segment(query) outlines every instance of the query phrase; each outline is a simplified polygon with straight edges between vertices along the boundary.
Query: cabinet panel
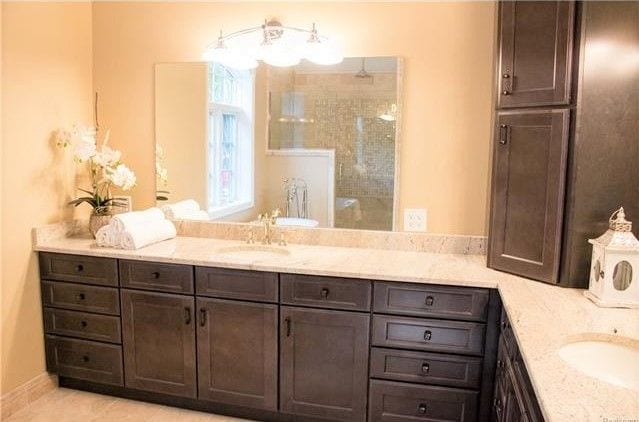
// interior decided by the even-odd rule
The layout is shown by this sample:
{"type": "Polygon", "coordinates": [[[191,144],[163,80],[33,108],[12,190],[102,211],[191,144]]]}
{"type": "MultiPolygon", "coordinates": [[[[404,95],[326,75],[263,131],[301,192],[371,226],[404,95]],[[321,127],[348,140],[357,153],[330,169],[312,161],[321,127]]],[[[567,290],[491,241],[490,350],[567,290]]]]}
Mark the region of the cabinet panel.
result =
{"type": "Polygon", "coordinates": [[[478,393],[466,390],[431,386],[421,386],[404,383],[372,380],[370,388],[370,397],[369,404],[370,414],[369,421],[374,422],[406,422],[415,420],[437,422],[475,422],[477,418],[477,403],[478,393]]]}
{"type": "Polygon", "coordinates": [[[485,325],[477,323],[428,319],[374,315],[373,320],[373,330],[372,341],[375,346],[391,347],[430,351],[477,355],[482,355],[484,346],[485,332],[485,325]]]}
{"type": "Polygon", "coordinates": [[[114,315],[119,315],[120,311],[120,302],[118,298],[118,292],[116,288],[101,287],[70,283],[44,281],[41,283],[42,289],[42,300],[44,305],[52,307],[114,315]]]}
{"type": "Polygon", "coordinates": [[[499,95],[498,105],[503,108],[551,105],[566,105],[570,103],[571,87],[573,36],[575,9],[574,2],[564,1],[500,1],[499,33],[500,47],[498,83],[499,95]]]}
{"type": "Polygon", "coordinates": [[[278,309],[277,305],[246,302],[197,298],[198,318],[198,362],[199,398],[229,404],[273,410],[277,410],[278,316],[278,309]]]}
{"type": "Polygon", "coordinates": [[[71,339],[48,335],[45,338],[47,370],[61,376],[73,378],[99,383],[123,386],[122,350],[121,346],[90,341],[71,339]]]}
{"type": "Polygon", "coordinates": [[[466,388],[478,389],[481,380],[482,358],[435,353],[419,352],[377,348],[372,348],[371,353],[371,367],[370,371],[371,377],[392,380],[466,388]]]}
{"type": "Polygon", "coordinates": [[[40,272],[42,279],[65,281],[100,285],[117,286],[118,282],[118,274],[117,263],[116,259],[62,254],[41,252],[39,256],[40,272]]]}
{"type": "Polygon", "coordinates": [[[280,410],[287,413],[340,420],[359,421],[366,420],[367,385],[368,377],[369,315],[347,312],[297,308],[282,306],[281,310],[280,341],[280,410]]]}
{"type": "Polygon", "coordinates": [[[361,280],[291,274],[281,274],[281,303],[296,305],[326,308],[369,311],[371,304],[371,281],[361,280]]]}
{"type": "Polygon", "coordinates": [[[121,293],[122,307],[122,322],[126,387],[181,396],[196,397],[196,369],[194,299],[190,297],[157,293],[134,291],[123,289],[121,293]]]}
{"type": "Polygon", "coordinates": [[[278,302],[278,274],[274,273],[255,271],[234,270],[221,268],[201,267],[196,267],[195,271],[197,295],[246,300],[268,302],[278,302]]]}
{"type": "Polygon", "coordinates": [[[120,318],[113,316],[100,315],[81,312],[63,310],[59,309],[45,308],[43,312],[44,326],[45,333],[62,335],[100,341],[115,343],[121,343],[121,337],[120,318]]]}
{"type": "Polygon", "coordinates": [[[490,233],[488,262],[490,267],[547,282],[556,283],[558,275],[564,197],[569,121],[569,110],[543,110],[539,111],[506,112],[498,114],[494,152],[490,233]]]}
{"type": "Polygon", "coordinates": [[[374,282],[374,312],[440,318],[483,321],[486,319],[488,299],[488,290],[464,287],[446,286],[439,286],[423,284],[374,282]]]}
{"type": "Polygon", "coordinates": [[[194,289],[193,276],[193,267],[188,265],[166,264],[138,261],[119,260],[120,278],[120,282],[122,287],[147,290],[162,291],[173,293],[193,293],[194,289]]]}

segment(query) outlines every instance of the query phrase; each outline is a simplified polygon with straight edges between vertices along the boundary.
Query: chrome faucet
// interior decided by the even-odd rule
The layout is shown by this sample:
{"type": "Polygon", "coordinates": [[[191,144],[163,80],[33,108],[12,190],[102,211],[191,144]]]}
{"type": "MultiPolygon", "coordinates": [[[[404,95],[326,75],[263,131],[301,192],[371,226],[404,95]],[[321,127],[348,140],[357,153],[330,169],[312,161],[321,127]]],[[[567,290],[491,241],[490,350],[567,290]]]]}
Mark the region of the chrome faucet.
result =
{"type": "Polygon", "coordinates": [[[261,214],[258,215],[258,220],[263,226],[264,231],[264,235],[262,240],[262,244],[266,244],[270,245],[272,242],[272,236],[271,232],[272,228],[276,223],[276,219],[281,213],[279,209],[276,209],[271,212],[271,214],[267,213],[261,214]]]}

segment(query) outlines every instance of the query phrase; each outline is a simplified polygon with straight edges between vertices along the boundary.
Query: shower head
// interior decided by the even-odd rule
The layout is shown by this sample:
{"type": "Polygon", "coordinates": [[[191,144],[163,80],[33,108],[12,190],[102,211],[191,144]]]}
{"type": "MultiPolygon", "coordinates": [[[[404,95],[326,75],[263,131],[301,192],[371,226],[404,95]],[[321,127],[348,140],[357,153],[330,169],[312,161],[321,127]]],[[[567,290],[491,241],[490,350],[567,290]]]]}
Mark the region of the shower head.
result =
{"type": "Polygon", "coordinates": [[[362,62],[360,71],[355,74],[354,77],[359,78],[370,78],[373,76],[368,72],[366,71],[365,66],[365,58],[362,58],[361,62],[362,62]]]}

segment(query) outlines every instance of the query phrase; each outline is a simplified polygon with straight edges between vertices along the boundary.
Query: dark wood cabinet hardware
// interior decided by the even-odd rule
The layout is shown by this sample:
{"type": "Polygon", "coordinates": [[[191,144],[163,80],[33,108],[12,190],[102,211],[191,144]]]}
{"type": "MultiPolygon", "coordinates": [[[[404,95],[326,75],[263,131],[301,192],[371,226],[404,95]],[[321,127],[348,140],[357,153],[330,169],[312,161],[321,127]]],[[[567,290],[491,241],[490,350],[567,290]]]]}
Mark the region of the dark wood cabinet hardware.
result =
{"type": "Polygon", "coordinates": [[[329,289],[327,288],[322,288],[321,291],[321,297],[325,299],[328,299],[329,293],[329,289]]]}
{"type": "Polygon", "coordinates": [[[290,337],[291,335],[291,318],[289,317],[287,317],[283,320],[285,321],[286,331],[286,337],[290,337]]]}
{"type": "Polygon", "coordinates": [[[189,325],[191,322],[191,311],[190,307],[184,307],[184,321],[186,325],[189,325]]]}
{"type": "Polygon", "coordinates": [[[427,408],[426,404],[422,403],[418,405],[418,413],[424,415],[422,414],[426,414],[427,408]]]}
{"type": "Polygon", "coordinates": [[[76,271],[78,272],[82,272],[84,268],[82,264],[80,264],[76,266],[76,271]]]}
{"type": "Polygon", "coordinates": [[[200,326],[203,327],[206,325],[207,319],[207,311],[205,308],[201,308],[200,311],[200,326]]]}
{"type": "Polygon", "coordinates": [[[421,369],[422,373],[427,374],[429,374],[428,373],[430,369],[430,365],[428,363],[424,363],[421,365],[421,369]]]}
{"type": "Polygon", "coordinates": [[[429,341],[430,341],[432,336],[432,332],[428,330],[424,332],[424,340],[429,341]]]}

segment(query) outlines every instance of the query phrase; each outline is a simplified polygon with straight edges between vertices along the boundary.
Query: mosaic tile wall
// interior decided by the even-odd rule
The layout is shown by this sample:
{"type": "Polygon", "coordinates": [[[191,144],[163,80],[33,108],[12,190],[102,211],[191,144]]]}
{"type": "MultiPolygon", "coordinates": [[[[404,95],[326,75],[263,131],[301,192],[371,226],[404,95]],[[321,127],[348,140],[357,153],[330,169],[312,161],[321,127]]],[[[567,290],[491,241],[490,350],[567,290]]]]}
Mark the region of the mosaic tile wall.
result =
{"type": "Polygon", "coordinates": [[[395,73],[374,73],[368,78],[356,78],[354,74],[332,73],[295,74],[294,70],[270,68],[269,81],[271,119],[270,126],[270,148],[297,148],[334,149],[336,156],[336,197],[357,199],[357,204],[341,208],[338,201],[335,218],[335,227],[377,230],[391,230],[394,180],[395,144],[395,122],[382,120],[378,116],[388,112],[397,101],[397,78],[395,73]]]}

